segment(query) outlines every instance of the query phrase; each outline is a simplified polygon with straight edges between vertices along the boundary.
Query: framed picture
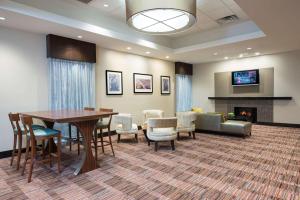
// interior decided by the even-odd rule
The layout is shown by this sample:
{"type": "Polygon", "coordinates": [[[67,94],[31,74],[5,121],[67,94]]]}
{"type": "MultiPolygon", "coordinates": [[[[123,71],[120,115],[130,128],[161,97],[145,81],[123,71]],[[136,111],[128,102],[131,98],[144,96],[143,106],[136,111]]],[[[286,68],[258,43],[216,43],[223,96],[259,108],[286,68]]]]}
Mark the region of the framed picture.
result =
{"type": "Polygon", "coordinates": [[[123,95],[123,83],[122,72],[120,71],[114,71],[106,70],[106,94],[109,95],[123,95]]]}
{"type": "Polygon", "coordinates": [[[153,93],[153,76],[149,74],[144,74],[134,73],[133,75],[134,93],[153,93]]]}
{"type": "Polygon", "coordinates": [[[171,93],[170,84],[170,76],[161,76],[161,94],[169,94],[171,93]]]}

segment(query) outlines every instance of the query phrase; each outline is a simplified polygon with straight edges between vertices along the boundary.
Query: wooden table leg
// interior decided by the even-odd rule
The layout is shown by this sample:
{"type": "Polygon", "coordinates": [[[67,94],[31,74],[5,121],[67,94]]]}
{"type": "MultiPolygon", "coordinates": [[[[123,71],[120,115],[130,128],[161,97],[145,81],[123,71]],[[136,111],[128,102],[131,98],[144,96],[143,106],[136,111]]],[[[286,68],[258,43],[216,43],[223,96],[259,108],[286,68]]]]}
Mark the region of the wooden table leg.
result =
{"type": "Polygon", "coordinates": [[[97,120],[84,121],[76,122],[71,123],[76,126],[79,130],[83,137],[83,142],[84,150],[82,154],[81,155],[81,161],[79,164],[79,165],[74,174],[77,175],[80,173],[83,173],[91,171],[97,168],[97,163],[95,157],[93,156],[91,144],[93,136],[93,132],[97,122],[98,122],[98,118],[97,120]]]}

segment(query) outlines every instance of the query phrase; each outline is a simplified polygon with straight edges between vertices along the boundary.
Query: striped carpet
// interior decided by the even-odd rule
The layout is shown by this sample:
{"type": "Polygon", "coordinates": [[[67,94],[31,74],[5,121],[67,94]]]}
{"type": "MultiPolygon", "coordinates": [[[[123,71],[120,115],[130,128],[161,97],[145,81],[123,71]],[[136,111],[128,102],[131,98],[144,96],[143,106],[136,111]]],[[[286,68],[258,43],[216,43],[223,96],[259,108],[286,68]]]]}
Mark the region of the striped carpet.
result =
{"type": "Polygon", "coordinates": [[[172,152],[168,144],[162,144],[158,152],[154,152],[153,145],[148,148],[141,133],[137,145],[133,140],[127,139],[120,144],[114,143],[116,157],[111,157],[109,147],[105,148],[107,154],[101,155],[100,168],[91,172],[77,176],[72,175],[73,169],[69,166],[76,158],[76,150],[70,154],[66,148],[63,155],[64,165],[62,174],[57,174],[55,166],[51,169],[44,165],[38,165],[35,169],[33,175],[33,182],[29,184],[26,181],[26,176],[22,177],[14,168],[9,166],[9,158],[0,160],[0,199],[116,199],[196,199],[206,199],[210,200],[217,199],[277,199],[300,200],[300,129],[260,126],[254,125],[252,137],[244,139],[242,138],[198,133],[195,140],[184,138],[176,143],[176,151],[172,152]]]}

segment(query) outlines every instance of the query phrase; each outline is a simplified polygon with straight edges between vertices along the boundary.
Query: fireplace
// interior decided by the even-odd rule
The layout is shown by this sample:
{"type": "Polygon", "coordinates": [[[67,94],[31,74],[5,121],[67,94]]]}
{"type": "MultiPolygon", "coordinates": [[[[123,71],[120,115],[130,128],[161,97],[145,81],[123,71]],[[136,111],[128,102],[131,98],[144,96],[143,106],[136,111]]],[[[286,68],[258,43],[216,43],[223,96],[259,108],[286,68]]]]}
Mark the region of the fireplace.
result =
{"type": "Polygon", "coordinates": [[[251,107],[234,107],[235,118],[238,120],[248,121],[251,122],[256,123],[257,121],[257,108],[251,107]]]}

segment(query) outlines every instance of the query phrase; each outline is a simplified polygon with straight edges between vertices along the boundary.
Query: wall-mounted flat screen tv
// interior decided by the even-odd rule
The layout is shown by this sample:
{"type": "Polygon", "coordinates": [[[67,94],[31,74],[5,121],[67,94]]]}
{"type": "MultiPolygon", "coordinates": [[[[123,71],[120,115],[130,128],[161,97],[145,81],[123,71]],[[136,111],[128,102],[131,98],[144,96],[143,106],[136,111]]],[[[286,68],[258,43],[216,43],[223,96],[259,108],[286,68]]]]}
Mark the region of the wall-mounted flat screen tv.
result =
{"type": "Polygon", "coordinates": [[[260,83],[259,70],[257,69],[253,70],[238,71],[232,72],[232,85],[235,86],[241,86],[254,85],[258,85],[260,83]]]}

